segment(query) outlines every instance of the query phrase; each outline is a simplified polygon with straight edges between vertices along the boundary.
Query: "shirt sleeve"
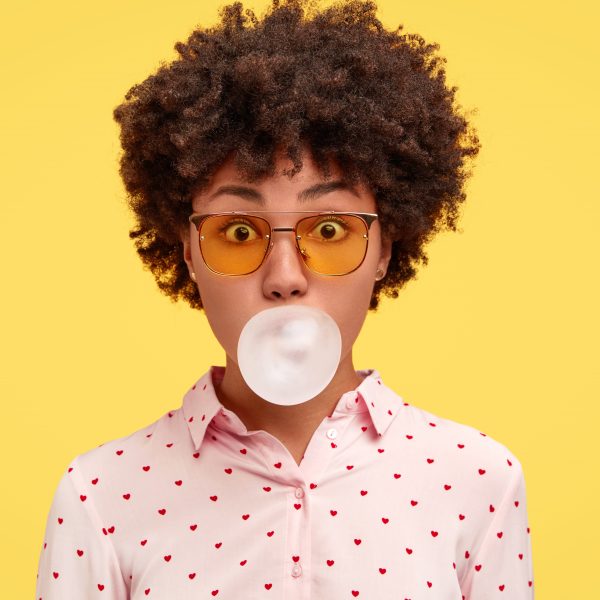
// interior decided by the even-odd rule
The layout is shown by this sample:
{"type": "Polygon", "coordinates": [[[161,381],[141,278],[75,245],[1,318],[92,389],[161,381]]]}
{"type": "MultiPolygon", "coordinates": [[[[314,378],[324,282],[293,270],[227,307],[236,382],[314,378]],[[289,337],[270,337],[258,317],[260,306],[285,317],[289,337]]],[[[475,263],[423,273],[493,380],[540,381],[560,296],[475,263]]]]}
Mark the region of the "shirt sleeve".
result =
{"type": "Polygon", "coordinates": [[[40,553],[36,586],[36,600],[87,600],[101,597],[105,600],[125,600],[129,598],[127,587],[123,578],[111,540],[103,531],[103,526],[77,468],[77,458],[71,463],[73,468],[64,473],[58,484],[47,519],[44,540],[40,553]]]}
{"type": "Polygon", "coordinates": [[[492,600],[496,599],[525,600],[533,600],[534,596],[531,542],[526,502],[526,493],[524,477],[521,465],[517,460],[512,467],[512,476],[502,501],[495,514],[479,548],[470,564],[469,570],[461,588],[465,600],[492,600]]]}

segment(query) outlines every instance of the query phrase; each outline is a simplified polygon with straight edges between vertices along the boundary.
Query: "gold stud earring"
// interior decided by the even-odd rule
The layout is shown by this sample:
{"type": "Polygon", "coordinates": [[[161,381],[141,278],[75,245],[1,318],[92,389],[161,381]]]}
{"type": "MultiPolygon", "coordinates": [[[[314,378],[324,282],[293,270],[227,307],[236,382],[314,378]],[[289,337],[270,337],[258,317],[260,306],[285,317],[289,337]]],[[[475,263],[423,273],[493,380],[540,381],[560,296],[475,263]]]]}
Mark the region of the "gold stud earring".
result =
{"type": "Polygon", "coordinates": [[[384,274],[383,270],[382,269],[378,269],[376,273],[377,277],[374,279],[377,281],[381,280],[383,278],[384,274]]]}
{"type": "Polygon", "coordinates": [[[195,272],[192,272],[190,275],[191,279],[195,282],[197,281],[195,272]]]}

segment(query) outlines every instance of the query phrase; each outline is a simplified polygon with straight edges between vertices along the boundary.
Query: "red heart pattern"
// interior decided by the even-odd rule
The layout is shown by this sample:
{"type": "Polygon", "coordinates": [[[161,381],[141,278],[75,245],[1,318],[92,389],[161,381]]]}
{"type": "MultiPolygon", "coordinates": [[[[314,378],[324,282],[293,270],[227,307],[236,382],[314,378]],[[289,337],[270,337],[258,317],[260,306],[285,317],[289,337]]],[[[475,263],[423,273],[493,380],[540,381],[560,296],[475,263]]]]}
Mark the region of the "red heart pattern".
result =
{"type": "Polygon", "coordinates": [[[310,596],[317,598],[396,598],[453,597],[458,585],[464,600],[485,600],[495,597],[533,599],[533,572],[523,473],[519,461],[506,447],[474,428],[433,415],[406,402],[383,383],[376,370],[358,371],[363,383],[340,398],[335,410],[318,425],[298,465],[281,442],[265,431],[246,431],[239,419],[231,419],[216,396],[213,384],[223,378],[224,368],[214,366],[185,393],[182,405],[136,433],[101,445],[73,459],[60,480],[49,514],[39,563],[36,592],[38,600],[95,596],[115,600],[136,596],[160,599],[172,597],[283,598],[304,578],[311,577],[310,596]],[[335,444],[329,439],[332,427],[336,433],[335,444]]]}

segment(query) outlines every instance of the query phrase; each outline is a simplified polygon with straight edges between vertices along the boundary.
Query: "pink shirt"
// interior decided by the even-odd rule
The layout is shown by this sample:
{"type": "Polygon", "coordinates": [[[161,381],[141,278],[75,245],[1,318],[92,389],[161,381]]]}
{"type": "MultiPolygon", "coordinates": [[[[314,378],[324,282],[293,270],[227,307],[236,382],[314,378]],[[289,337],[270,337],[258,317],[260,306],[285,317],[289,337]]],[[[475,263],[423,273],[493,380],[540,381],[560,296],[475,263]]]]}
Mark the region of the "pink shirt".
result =
{"type": "Polygon", "coordinates": [[[299,466],[278,439],[265,431],[247,430],[238,416],[221,405],[212,386],[223,377],[224,367],[213,366],[184,395],[182,405],[140,430],[76,456],[59,481],[48,516],[44,544],[40,552],[36,598],[44,600],[130,599],[305,600],[426,600],[529,600],[534,598],[532,560],[523,472],[520,462],[504,445],[471,427],[435,415],[407,403],[383,383],[376,369],[356,371],[363,379],[359,387],[342,395],[333,413],[319,424],[299,466]]]}

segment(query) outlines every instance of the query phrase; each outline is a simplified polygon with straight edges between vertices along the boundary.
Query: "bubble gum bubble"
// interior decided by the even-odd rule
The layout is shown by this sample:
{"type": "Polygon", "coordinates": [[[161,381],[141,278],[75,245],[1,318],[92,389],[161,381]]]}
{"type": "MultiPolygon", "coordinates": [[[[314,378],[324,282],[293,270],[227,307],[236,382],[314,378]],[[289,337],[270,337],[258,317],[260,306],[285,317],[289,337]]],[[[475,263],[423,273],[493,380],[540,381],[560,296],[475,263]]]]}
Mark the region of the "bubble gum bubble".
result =
{"type": "Polygon", "coordinates": [[[329,384],[338,368],[341,354],[341,334],[335,321],[325,312],[317,308],[300,305],[289,305],[264,310],[251,317],[243,328],[238,343],[237,358],[240,371],[247,384],[257,395],[270,402],[281,405],[295,405],[314,398],[329,384]]]}

